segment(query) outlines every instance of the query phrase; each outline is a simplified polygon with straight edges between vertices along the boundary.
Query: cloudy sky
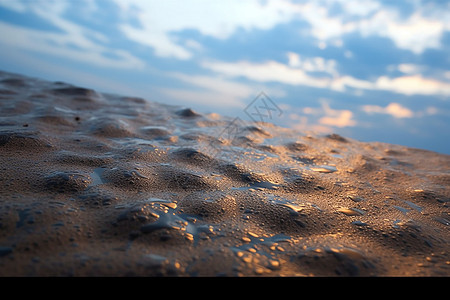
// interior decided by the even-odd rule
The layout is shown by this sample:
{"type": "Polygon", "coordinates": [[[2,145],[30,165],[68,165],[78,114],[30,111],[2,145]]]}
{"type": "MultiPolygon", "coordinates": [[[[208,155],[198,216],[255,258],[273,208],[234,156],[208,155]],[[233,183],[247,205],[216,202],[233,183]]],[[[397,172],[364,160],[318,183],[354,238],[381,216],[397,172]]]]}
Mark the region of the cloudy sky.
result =
{"type": "Polygon", "coordinates": [[[397,1],[381,0],[324,0],[306,1],[284,0],[208,0],[161,1],[145,0],[0,0],[0,69],[55,81],[64,81],[102,91],[142,97],[150,100],[192,108],[203,113],[215,112],[232,117],[245,118],[244,110],[262,91],[283,112],[270,120],[277,125],[326,134],[334,132],[363,141],[379,141],[417,147],[450,154],[450,2],[435,0],[397,1]]]}

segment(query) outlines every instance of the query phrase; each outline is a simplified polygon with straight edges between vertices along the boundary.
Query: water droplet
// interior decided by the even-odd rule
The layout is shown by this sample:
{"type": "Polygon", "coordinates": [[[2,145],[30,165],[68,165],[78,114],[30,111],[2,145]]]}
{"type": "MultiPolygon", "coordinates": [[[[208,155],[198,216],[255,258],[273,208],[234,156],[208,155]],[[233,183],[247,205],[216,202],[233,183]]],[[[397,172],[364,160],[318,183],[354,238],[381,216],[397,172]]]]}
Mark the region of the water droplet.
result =
{"type": "Polygon", "coordinates": [[[336,248],[331,249],[332,252],[336,254],[345,256],[347,258],[354,260],[360,260],[364,258],[364,255],[360,252],[357,250],[347,247],[341,247],[343,248],[335,249],[336,248]]]}
{"type": "Polygon", "coordinates": [[[275,190],[279,188],[279,185],[275,183],[268,181],[260,181],[258,182],[254,182],[249,185],[250,186],[238,187],[232,187],[233,190],[252,190],[259,189],[257,190],[266,189],[270,189],[275,190]]]}
{"type": "Polygon", "coordinates": [[[338,169],[334,166],[324,165],[320,166],[318,166],[310,167],[311,170],[316,172],[323,173],[330,173],[338,171],[336,170],[338,169]]]}
{"type": "Polygon", "coordinates": [[[168,260],[167,259],[167,258],[163,256],[155,254],[147,254],[142,257],[149,260],[151,260],[153,262],[161,263],[168,260]]]}
{"type": "Polygon", "coordinates": [[[360,202],[365,200],[364,198],[359,196],[353,195],[348,195],[347,197],[353,201],[356,202],[360,202]]]}
{"type": "Polygon", "coordinates": [[[156,230],[163,229],[163,228],[174,229],[180,230],[186,227],[187,223],[186,221],[174,213],[164,213],[159,216],[158,220],[152,223],[141,226],[140,230],[144,233],[150,233],[156,230]]]}
{"type": "Polygon", "coordinates": [[[256,238],[259,237],[258,235],[254,233],[249,231],[248,234],[251,236],[256,238]]]}
{"type": "Polygon", "coordinates": [[[357,221],[353,221],[351,224],[359,226],[368,226],[368,224],[363,222],[359,220],[355,220],[357,221]]]}
{"type": "Polygon", "coordinates": [[[280,262],[277,260],[271,260],[273,259],[269,260],[269,264],[268,268],[274,270],[279,268],[280,266],[280,262]]]}
{"type": "Polygon", "coordinates": [[[282,203],[280,204],[291,209],[295,213],[301,212],[301,211],[305,208],[301,206],[296,204],[288,203],[282,203]]]}
{"type": "Polygon", "coordinates": [[[194,241],[194,237],[193,234],[189,233],[185,233],[186,240],[187,239],[191,241],[194,241]]]}
{"type": "Polygon", "coordinates": [[[338,210],[338,211],[343,213],[348,216],[352,216],[363,215],[365,212],[356,208],[342,208],[338,210]]]}
{"type": "Polygon", "coordinates": [[[395,221],[394,219],[393,226],[395,228],[400,228],[400,226],[405,225],[405,222],[401,221],[403,220],[396,219],[395,221]]]}
{"type": "Polygon", "coordinates": [[[150,198],[146,201],[152,203],[158,203],[172,209],[175,209],[177,206],[177,204],[171,201],[163,199],[155,198],[150,198]]]}

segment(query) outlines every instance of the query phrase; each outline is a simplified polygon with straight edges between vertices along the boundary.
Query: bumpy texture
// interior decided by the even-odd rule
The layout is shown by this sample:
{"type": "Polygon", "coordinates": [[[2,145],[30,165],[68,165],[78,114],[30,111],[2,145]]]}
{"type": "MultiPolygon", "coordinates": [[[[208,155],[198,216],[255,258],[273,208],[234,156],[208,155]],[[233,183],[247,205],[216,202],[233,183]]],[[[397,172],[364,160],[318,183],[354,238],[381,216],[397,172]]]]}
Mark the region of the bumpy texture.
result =
{"type": "Polygon", "coordinates": [[[214,114],[203,115],[193,111],[136,98],[105,94],[59,82],[48,82],[1,71],[0,81],[0,276],[366,276],[450,276],[449,237],[450,159],[448,155],[383,143],[363,143],[336,135],[320,136],[301,133],[264,123],[241,122],[232,135],[226,131],[233,119],[214,114]]]}

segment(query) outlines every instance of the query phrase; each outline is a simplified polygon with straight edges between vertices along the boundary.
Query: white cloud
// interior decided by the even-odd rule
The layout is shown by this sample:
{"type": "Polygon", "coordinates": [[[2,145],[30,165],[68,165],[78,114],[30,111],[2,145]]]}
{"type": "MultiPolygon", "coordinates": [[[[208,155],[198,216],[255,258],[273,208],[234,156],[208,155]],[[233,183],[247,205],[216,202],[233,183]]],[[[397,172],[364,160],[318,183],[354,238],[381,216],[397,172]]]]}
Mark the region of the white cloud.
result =
{"type": "Polygon", "coordinates": [[[354,115],[352,111],[345,109],[335,109],[330,107],[327,99],[322,98],[318,99],[320,103],[320,107],[306,107],[300,108],[291,106],[286,104],[280,105],[285,112],[290,112],[287,116],[287,126],[305,132],[309,132],[309,131],[322,134],[336,132],[334,131],[338,128],[352,127],[357,126],[358,122],[353,119],[354,115]]]}
{"type": "Polygon", "coordinates": [[[221,107],[225,106],[230,107],[243,107],[242,100],[251,96],[254,91],[250,86],[240,83],[235,82],[218,77],[204,76],[197,75],[197,76],[188,75],[180,73],[172,73],[171,76],[184,82],[189,83],[191,89],[164,89],[166,94],[179,99],[186,99],[195,103],[201,103],[205,105],[212,106],[221,107]]]}
{"type": "Polygon", "coordinates": [[[413,74],[417,74],[421,73],[424,68],[423,66],[414,64],[409,64],[403,63],[405,64],[399,64],[397,67],[397,69],[401,72],[409,75],[413,74]]]}
{"type": "Polygon", "coordinates": [[[378,36],[387,38],[393,41],[398,48],[409,50],[416,54],[421,54],[427,49],[435,49],[441,46],[440,41],[442,36],[446,30],[450,31],[450,13],[437,13],[429,14],[425,7],[415,4],[415,13],[405,18],[395,9],[381,6],[380,2],[368,0],[366,1],[358,0],[326,0],[322,1],[314,1],[303,4],[298,4],[299,18],[307,21],[310,25],[309,33],[318,40],[318,46],[322,49],[326,48],[329,43],[338,46],[342,36],[349,33],[359,33],[365,37],[372,36],[378,36]],[[341,7],[342,13],[330,15],[330,7],[337,2],[341,7]]]}
{"type": "Polygon", "coordinates": [[[169,88],[160,88],[159,91],[164,95],[169,97],[175,103],[183,105],[197,105],[195,106],[201,105],[202,110],[209,109],[221,109],[225,108],[231,110],[234,108],[242,108],[242,104],[239,98],[236,98],[236,95],[223,94],[216,91],[208,90],[177,89],[169,88]]]}
{"type": "Polygon", "coordinates": [[[262,87],[256,87],[253,85],[248,85],[230,80],[219,76],[190,75],[181,73],[172,73],[168,72],[164,74],[188,84],[188,88],[168,88],[162,87],[158,89],[163,95],[167,96],[177,103],[182,104],[190,103],[193,105],[201,106],[202,109],[211,109],[225,111],[232,111],[236,109],[242,110],[246,106],[245,102],[254,97],[255,91],[259,91],[262,87]]]}
{"type": "Polygon", "coordinates": [[[439,81],[438,80],[425,78],[421,75],[411,75],[409,76],[403,76],[395,78],[389,78],[385,76],[382,76],[377,79],[374,85],[374,89],[391,91],[394,92],[407,95],[439,95],[450,96],[450,83],[439,81]]]}
{"type": "Polygon", "coordinates": [[[202,0],[180,1],[167,0],[163,1],[151,0],[114,0],[125,14],[133,12],[134,16],[143,27],[137,28],[128,24],[122,24],[120,28],[127,37],[134,41],[153,48],[156,55],[164,57],[175,57],[179,59],[187,59],[193,56],[193,51],[176,43],[171,34],[184,30],[198,30],[201,34],[220,39],[226,39],[239,28],[247,30],[256,29],[269,29],[279,23],[290,22],[297,10],[296,6],[286,1],[272,1],[262,2],[257,0],[241,1],[237,0],[223,1],[208,1],[202,0]]]}
{"type": "Polygon", "coordinates": [[[179,79],[183,81],[191,84],[198,87],[204,88],[223,93],[232,93],[237,96],[246,97],[252,93],[252,89],[247,85],[240,83],[230,81],[219,77],[203,76],[200,75],[194,76],[181,73],[172,73],[172,77],[179,79]]]}
{"type": "Polygon", "coordinates": [[[363,36],[376,35],[389,38],[400,48],[410,50],[416,54],[420,54],[428,48],[440,48],[440,40],[445,30],[446,24],[449,21],[429,19],[423,16],[421,11],[417,11],[404,21],[396,11],[380,10],[372,18],[355,22],[355,29],[362,33],[363,36]]]}
{"type": "Polygon", "coordinates": [[[334,59],[327,60],[321,57],[315,56],[317,57],[301,57],[299,54],[291,52],[287,52],[288,60],[288,65],[293,68],[298,68],[303,70],[307,72],[324,72],[328,74],[333,76],[338,74],[336,70],[337,63],[334,59]]]}
{"type": "Polygon", "coordinates": [[[5,23],[0,21],[0,32],[6,33],[10,37],[0,40],[0,46],[12,48],[53,55],[105,67],[133,69],[140,68],[145,64],[140,60],[124,50],[110,50],[94,43],[80,35],[74,35],[70,33],[55,33],[47,32],[31,29],[23,28],[5,23]],[[103,55],[107,53],[116,56],[116,58],[109,58],[103,55]]]}
{"type": "Polygon", "coordinates": [[[325,125],[342,128],[345,127],[351,127],[357,125],[356,121],[352,119],[353,115],[352,111],[348,110],[338,110],[330,108],[330,106],[326,103],[322,103],[322,107],[324,111],[325,115],[319,119],[319,123],[323,125],[325,125]]]}
{"type": "Polygon", "coordinates": [[[427,107],[424,113],[426,115],[436,115],[440,112],[439,111],[436,107],[432,106],[428,106],[430,107],[427,107]]]}
{"type": "Polygon", "coordinates": [[[324,50],[328,45],[342,46],[342,36],[346,34],[356,32],[366,36],[379,36],[391,39],[399,48],[406,49],[418,54],[430,48],[439,48],[440,40],[445,30],[450,30],[450,22],[447,14],[440,14],[432,16],[426,16],[425,10],[418,6],[415,13],[405,19],[395,9],[382,6],[378,1],[368,0],[327,0],[296,3],[288,0],[272,0],[265,1],[253,0],[241,1],[237,0],[221,1],[196,0],[182,1],[168,0],[164,1],[150,0],[113,0],[119,6],[124,15],[130,16],[139,21],[142,27],[136,27],[124,22],[120,27],[124,34],[131,40],[153,48],[156,55],[164,57],[175,57],[179,59],[190,59],[195,51],[177,43],[172,34],[185,30],[196,30],[202,34],[219,39],[229,38],[238,29],[250,30],[255,29],[269,30],[278,24],[287,23],[293,20],[304,20],[311,26],[306,29],[299,30],[299,35],[307,31],[317,40],[317,46],[324,50]],[[330,9],[335,4],[339,4],[343,12],[331,14],[330,9]]]}
{"type": "Polygon", "coordinates": [[[251,80],[259,82],[276,82],[294,85],[305,85],[314,87],[325,88],[329,85],[329,78],[317,78],[309,75],[303,70],[299,68],[293,68],[287,65],[274,61],[269,61],[262,63],[253,63],[246,61],[241,61],[233,63],[214,61],[206,61],[202,63],[203,67],[224,75],[232,77],[245,77],[251,80]]]}
{"type": "Polygon", "coordinates": [[[381,7],[379,2],[371,0],[329,0],[325,2],[328,4],[339,3],[347,15],[351,16],[366,17],[372,13],[379,10],[381,7]]]}
{"type": "Polygon", "coordinates": [[[444,75],[444,78],[450,81],[450,71],[445,71],[443,77],[444,75]]]}
{"type": "Polygon", "coordinates": [[[384,7],[377,1],[367,0],[347,0],[328,0],[297,3],[287,0],[265,1],[254,0],[242,1],[237,0],[221,1],[193,0],[180,2],[171,0],[164,1],[150,0],[114,0],[125,14],[129,14],[139,21],[142,27],[138,28],[125,23],[121,25],[121,30],[132,40],[153,48],[158,56],[188,59],[192,57],[194,51],[178,44],[170,34],[189,29],[196,30],[205,35],[220,39],[225,39],[229,37],[239,28],[246,30],[259,29],[268,30],[279,24],[287,23],[293,20],[305,20],[311,27],[302,32],[308,31],[318,41],[318,45],[322,50],[329,44],[342,47],[342,36],[348,33],[358,32],[365,36],[370,36],[374,35],[389,38],[400,48],[410,50],[418,54],[429,48],[438,48],[443,32],[450,29],[450,22],[446,19],[447,15],[439,15],[439,19],[435,19],[425,16],[425,12],[419,7],[414,14],[405,19],[395,10],[384,7]],[[342,7],[342,13],[330,15],[330,7],[336,2],[342,7]]]}
{"type": "MultiPolygon", "coordinates": [[[[419,54],[427,49],[440,47],[440,40],[444,32],[450,30],[450,13],[440,12],[429,14],[424,8],[417,6],[414,14],[405,19],[395,10],[372,0],[326,0],[298,3],[288,0],[270,0],[266,1],[254,0],[241,1],[237,0],[221,1],[195,0],[178,1],[172,0],[161,1],[153,0],[111,0],[119,6],[123,22],[119,28],[130,40],[153,48],[158,57],[174,57],[180,59],[189,59],[204,46],[193,40],[181,43],[174,38],[174,34],[186,30],[196,30],[202,34],[218,39],[227,39],[239,29],[249,30],[256,29],[269,30],[279,24],[287,23],[293,20],[304,20],[311,26],[298,33],[308,32],[317,40],[317,44],[322,50],[329,45],[343,47],[342,36],[348,33],[358,32],[365,36],[381,36],[391,39],[399,48],[407,49],[419,54]],[[336,3],[341,6],[342,12],[331,14],[329,9],[336,3]],[[137,27],[126,22],[131,18],[142,25],[137,27]]],[[[0,6],[19,12],[29,11],[49,21],[67,33],[77,46],[87,49],[92,49],[92,39],[107,40],[106,36],[74,24],[61,17],[66,10],[70,2],[53,0],[41,1],[20,1],[0,0],[0,6]]],[[[80,6],[85,14],[92,18],[95,9],[101,9],[101,5],[94,1],[85,0],[80,6]]]]}
{"type": "Polygon", "coordinates": [[[305,20],[311,25],[310,34],[323,43],[319,43],[321,50],[326,47],[326,42],[335,39],[339,39],[344,34],[354,30],[354,24],[350,22],[345,22],[341,16],[330,17],[327,5],[321,2],[314,1],[301,5],[300,3],[300,8],[299,18],[305,20]]]}
{"type": "MultiPolygon", "coordinates": [[[[382,90],[389,91],[406,95],[439,95],[450,96],[450,83],[433,79],[425,78],[421,75],[408,75],[392,78],[386,76],[382,76],[373,81],[363,80],[346,75],[340,75],[336,70],[336,62],[332,60],[328,60],[318,57],[304,59],[294,53],[288,53],[288,64],[284,64],[274,61],[267,61],[259,63],[254,63],[246,61],[231,62],[209,61],[204,61],[201,65],[205,68],[227,76],[237,78],[242,77],[259,82],[275,82],[293,85],[301,85],[319,88],[324,88],[344,92],[347,88],[351,88],[359,90],[382,90]],[[307,72],[322,71],[327,73],[332,76],[324,76],[320,77],[311,75],[307,72]]],[[[408,69],[413,70],[411,66],[403,66],[403,70],[408,69]]]]}
{"type": "Polygon", "coordinates": [[[111,49],[101,44],[109,41],[105,35],[98,32],[67,20],[63,17],[63,13],[69,9],[68,2],[62,1],[27,2],[27,6],[24,6],[20,1],[13,5],[7,4],[11,1],[2,1],[0,4],[10,9],[22,12],[28,10],[43,19],[52,24],[61,31],[57,32],[51,32],[13,25],[0,21],[0,32],[3,38],[0,41],[1,45],[14,49],[30,51],[53,55],[104,67],[139,69],[143,67],[144,62],[134,56],[125,50],[115,49],[111,49]],[[107,57],[106,55],[112,56],[115,58],[107,57]]]}
{"type": "Polygon", "coordinates": [[[309,32],[313,37],[317,39],[319,48],[324,49],[330,44],[337,46],[342,45],[341,37],[346,34],[355,32],[366,36],[379,36],[391,39],[397,47],[409,50],[417,54],[420,54],[427,49],[439,48],[441,38],[445,30],[450,30],[450,14],[446,14],[442,13],[429,16],[423,8],[416,4],[415,13],[406,18],[402,17],[399,12],[392,8],[382,7],[379,2],[370,0],[325,0],[323,1],[313,1],[296,5],[297,18],[307,21],[310,26],[309,32]],[[335,3],[339,4],[343,12],[341,13],[330,15],[330,8],[335,3]]]}
{"type": "Polygon", "coordinates": [[[374,85],[372,82],[355,78],[351,76],[345,75],[343,76],[338,76],[333,79],[330,83],[330,89],[337,91],[345,92],[346,91],[348,87],[361,90],[362,89],[367,90],[374,89],[374,85]]]}
{"type": "Polygon", "coordinates": [[[362,106],[362,110],[367,113],[370,114],[379,113],[384,114],[388,114],[396,118],[410,118],[414,116],[414,112],[398,103],[393,102],[384,107],[383,107],[375,105],[368,105],[362,106]]]}
{"type": "MultiPolygon", "coordinates": [[[[326,0],[298,3],[288,0],[261,1],[257,0],[241,1],[237,0],[221,1],[196,0],[182,1],[168,0],[164,1],[150,0],[111,0],[119,6],[123,22],[119,28],[130,40],[153,48],[158,57],[174,57],[180,59],[189,59],[205,46],[191,39],[185,42],[176,40],[174,34],[186,30],[196,30],[202,34],[218,39],[227,39],[239,29],[250,30],[256,29],[269,30],[279,24],[287,23],[293,20],[303,20],[310,24],[309,29],[304,29],[299,35],[306,31],[316,39],[319,47],[323,49],[330,45],[343,47],[342,36],[348,33],[358,32],[365,36],[381,36],[391,39],[399,48],[408,49],[419,55],[428,48],[439,48],[441,37],[445,30],[450,30],[449,14],[441,13],[426,15],[425,10],[419,7],[414,14],[405,19],[394,9],[381,6],[376,0],[326,0]],[[330,8],[336,3],[340,5],[342,12],[331,15],[330,8]],[[137,27],[126,22],[131,18],[141,25],[137,27]]],[[[0,6],[19,12],[30,11],[52,23],[67,34],[60,35],[60,39],[51,39],[60,46],[70,40],[78,47],[98,53],[112,50],[105,49],[99,50],[94,40],[101,42],[107,41],[108,37],[68,21],[62,17],[62,13],[67,11],[69,2],[52,0],[41,2],[0,0],[0,6]]],[[[92,13],[102,7],[97,2],[85,0],[80,6],[88,19],[96,16],[92,13]]],[[[118,55],[125,60],[126,56],[118,55]]]]}

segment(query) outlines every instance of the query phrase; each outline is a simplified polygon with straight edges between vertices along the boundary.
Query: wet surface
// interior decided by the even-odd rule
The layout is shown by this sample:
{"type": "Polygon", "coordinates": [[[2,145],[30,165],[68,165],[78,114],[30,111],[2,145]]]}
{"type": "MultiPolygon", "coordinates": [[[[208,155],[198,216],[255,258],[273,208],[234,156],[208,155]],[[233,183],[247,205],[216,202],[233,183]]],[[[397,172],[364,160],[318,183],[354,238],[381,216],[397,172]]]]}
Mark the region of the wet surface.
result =
{"type": "Polygon", "coordinates": [[[59,82],[48,82],[0,72],[0,88],[3,92],[0,109],[0,276],[450,276],[449,240],[450,236],[450,156],[383,143],[363,143],[336,135],[322,136],[307,135],[264,123],[244,124],[235,136],[220,136],[233,119],[216,115],[202,115],[190,109],[170,106],[135,98],[104,94],[59,82]]]}

